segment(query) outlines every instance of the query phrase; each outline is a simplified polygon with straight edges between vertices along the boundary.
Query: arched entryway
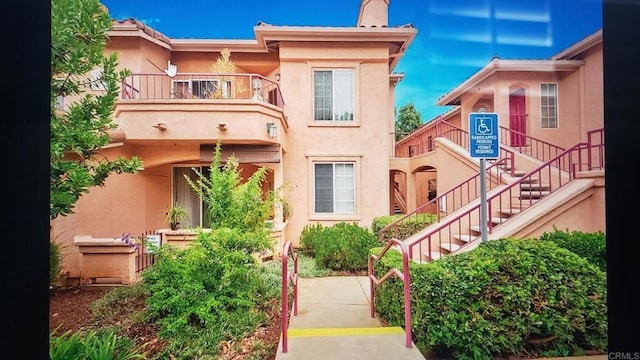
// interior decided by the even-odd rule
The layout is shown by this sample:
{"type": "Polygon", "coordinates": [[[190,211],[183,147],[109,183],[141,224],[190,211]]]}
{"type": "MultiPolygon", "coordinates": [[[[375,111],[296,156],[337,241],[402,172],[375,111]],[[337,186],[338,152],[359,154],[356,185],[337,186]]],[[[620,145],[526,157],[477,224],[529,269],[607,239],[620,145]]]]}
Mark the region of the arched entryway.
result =
{"type": "Polygon", "coordinates": [[[413,172],[415,191],[415,203],[417,209],[422,207],[420,213],[436,213],[437,209],[435,204],[425,205],[437,196],[437,172],[435,168],[431,166],[423,166],[418,168],[413,172]]]}

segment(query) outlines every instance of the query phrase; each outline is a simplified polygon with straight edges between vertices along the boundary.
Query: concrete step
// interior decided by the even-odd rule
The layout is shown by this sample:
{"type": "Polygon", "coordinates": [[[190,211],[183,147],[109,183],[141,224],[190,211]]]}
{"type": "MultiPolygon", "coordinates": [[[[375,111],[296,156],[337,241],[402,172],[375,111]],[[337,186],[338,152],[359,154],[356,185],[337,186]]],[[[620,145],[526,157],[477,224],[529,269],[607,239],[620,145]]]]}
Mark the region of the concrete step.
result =
{"type": "Polygon", "coordinates": [[[454,234],[453,237],[455,239],[466,242],[470,242],[477,238],[479,236],[474,235],[464,234],[454,234]]]}
{"type": "Polygon", "coordinates": [[[521,211],[520,209],[514,208],[506,208],[504,209],[500,209],[499,212],[506,215],[511,216],[519,214],[521,211]]]}
{"type": "Polygon", "coordinates": [[[431,261],[440,259],[443,255],[441,252],[433,251],[431,253],[432,256],[430,258],[428,251],[425,251],[423,255],[428,259],[431,260],[431,261]]]}
{"type": "Polygon", "coordinates": [[[550,191],[545,190],[539,191],[541,190],[524,190],[520,192],[520,194],[519,198],[522,199],[540,199],[550,194],[550,191]]]}
{"type": "Polygon", "coordinates": [[[425,358],[413,343],[410,348],[406,348],[406,337],[404,329],[400,327],[367,327],[365,328],[323,328],[289,329],[287,333],[288,337],[287,352],[283,352],[281,340],[277,351],[276,360],[332,359],[352,359],[385,360],[391,359],[398,360],[424,360],[425,358]]]}
{"type": "Polygon", "coordinates": [[[442,243],[440,246],[440,247],[448,252],[453,252],[459,249],[461,246],[457,244],[453,243],[442,243]]]}
{"type": "Polygon", "coordinates": [[[542,183],[524,183],[524,182],[520,184],[520,189],[523,190],[547,190],[550,188],[550,184],[542,183]]]}

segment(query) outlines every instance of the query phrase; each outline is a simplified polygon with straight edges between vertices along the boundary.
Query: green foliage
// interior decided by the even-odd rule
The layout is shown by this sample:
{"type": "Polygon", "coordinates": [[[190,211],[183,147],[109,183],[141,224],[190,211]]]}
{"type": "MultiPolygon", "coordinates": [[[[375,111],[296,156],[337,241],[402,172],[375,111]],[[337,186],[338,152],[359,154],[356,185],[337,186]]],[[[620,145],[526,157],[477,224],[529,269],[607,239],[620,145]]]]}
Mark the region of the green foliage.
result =
{"type": "Polygon", "coordinates": [[[201,354],[212,353],[212,345],[226,339],[238,339],[250,332],[264,319],[264,314],[259,311],[258,306],[268,300],[268,290],[263,287],[264,282],[258,277],[255,260],[250,254],[265,249],[269,244],[267,237],[258,236],[256,232],[243,232],[237,229],[220,228],[209,232],[200,231],[197,238],[188,248],[182,249],[167,245],[160,247],[154,266],[144,272],[143,277],[150,294],[148,298],[149,314],[161,328],[159,335],[170,339],[171,343],[167,350],[185,356],[197,356],[201,354]]]}
{"type": "Polygon", "coordinates": [[[315,257],[318,267],[327,268],[334,270],[357,271],[366,269],[368,265],[368,256],[370,248],[379,245],[376,237],[370,230],[361,227],[354,223],[350,224],[345,222],[341,222],[325,228],[320,231],[314,241],[315,251],[315,257]]]}
{"type": "Polygon", "coordinates": [[[300,246],[299,251],[303,254],[313,257],[315,257],[316,245],[321,239],[325,230],[323,225],[319,223],[315,224],[307,224],[301,232],[300,239],[300,246]]]}
{"type": "Polygon", "coordinates": [[[102,297],[96,300],[90,304],[90,309],[95,319],[112,319],[117,317],[120,311],[126,311],[127,306],[134,307],[137,302],[144,301],[149,296],[149,292],[143,283],[136,283],[136,284],[124,287],[117,287],[110,290],[102,297]]]}
{"type": "MultiPolygon", "coordinates": [[[[299,253],[298,256],[298,273],[300,278],[309,278],[329,276],[335,275],[333,270],[318,267],[315,259],[305,254],[299,253]]],[[[276,287],[278,291],[281,287],[282,265],[281,259],[276,261],[271,261],[265,262],[259,265],[259,269],[263,269],[263,273],[268,273],[270,278],[269,284],[276,287]]],[[[289,257],[288,266],[290,272],[293,272],[293,259],[289,257]]]]}
{"type": "Polygon", "coordinates": [[[401,107],[399,111],[398,117],[395,123],[396,141],[398,141],[410,134],[413,131],[422,125],[421,115],[415,108],[414,104],[410,103],[401,107]]]}
{"type": "Polygon", "coordinates": [[[277,198],[273,191],[263,196],[261,185],[265,178],[267,169],[263,166],[257,170],[243,183],[238,167],[237,159],[233,155],[229,157],[225,165],[221,164],[221,148],[222,144],[218,142],[215,150],[208,177],[194,167],[193,171],[198,175],[195,182],[185,175],[186,180],[194,191],[202,198],[207,207],[207,215],[211,229],[224,227],[235,228],[242,231],[265,231],[265,222],[273,211],[274,202],[277,198]]]}
{"type": "Polygon", "coordinates": [[[51,0],[51,50],[50,147],[50,219],[72,214],[77,200],[92,187],[103,186],[106,179],[111,173],[135,173],[143,167],[141,161],[135,156],[129,160],[122,157],[110,160],[98,155],[98,151],[110,142],[106,131],[117,127],[112,119],[115,101],[119,93],[119,83],[129,72],[125,70],[117,71],[117,55],[104,56],[103,52],[106,44],[107,32],[111,26],[111,20],[108,14],[102,10],[99,0],[51,0]],[[56,101],[59,96],[77,98],[65,111],[56,110],[56,101]],[[96,68],[102,68],[102,76],[98,79],[92,79],[86,75],[96,68]],[[97,85],[103,86],[104,90],[91,90],[97,85]]]}
{"type": "Polygon", "coordinates": [[[607,268],[606,249],[606,235],[602,232],[587,233],[579,231],[561,231],[554,227],[554,232],[548,233],[543,233],[539,239],[551,241],[562,247],[567,249],[583,257],[600,268],[601,270],[606,272],[607,268]]]}
{"type": "MultiPolygon", "coordinates": [[[[432,354],[439,358],[474,359],[491,359],[495,356],[521,355],[525,353],[548,352],[562,353],[576,349],[607,350],[607,291],[605,273],[579,256],[548,241],[503,239],[483,243],[475,250],[424,264],[411,263],[411,289],[412,323],[415,343],[424,354],[432,354]]],[[[379,315],[393,325],[403,325],[402,283],[394,278],[377,287],[375,301],[379,315]]],[[[375,267],[376,276],[380,276],[393,267],[401,266],[401,254],[390,252],[375,267]]]]}
{"type": "Polygon", "coordinates": [[[121,337],[110,331],[89,331],[85,333],[74,333],[70,331],[57,335],[55,331],[50,332],[49,341],[49,360],[67,360],[71,359],[96,360],[122,360],[145,359],[147,358],[142,348],[136,348],[133,340],[125,337],[121,337]]]}
{"type": "MultiPolygon", "coordinates": [[[[398,223],[396,228],[386,231],[384,235],[384,243],[394,237],[398,239],[403,240],[416,233],[437,221],[437,214],[432,214],[424,213],[422,214],[415,214],[410,216],[398,223]]],[[[383,216],[374,218],[372,222],[372,230],[378,237],[381,229],[399,219],[404,215],[399,214],[397,215],[383,216]]]]}
{"type": "Polygon", "coordinates": [[[177,204],[169,208],[167,212],[166,219],[169,222],[171,229],[176,229],[181,222],[181,221],[189,219],[190,215],[189,216],[189,211],[185,208],[177,204]]]}
{"type": "Polygon", "coordinates": [[[62,257],[60,250],[60,245],[54,242],[49,242],[50,254],[49,267],[50,271],[49,278],[50,286],[54,287],[58,280],[59,274],[61,269],[62,257]]]}

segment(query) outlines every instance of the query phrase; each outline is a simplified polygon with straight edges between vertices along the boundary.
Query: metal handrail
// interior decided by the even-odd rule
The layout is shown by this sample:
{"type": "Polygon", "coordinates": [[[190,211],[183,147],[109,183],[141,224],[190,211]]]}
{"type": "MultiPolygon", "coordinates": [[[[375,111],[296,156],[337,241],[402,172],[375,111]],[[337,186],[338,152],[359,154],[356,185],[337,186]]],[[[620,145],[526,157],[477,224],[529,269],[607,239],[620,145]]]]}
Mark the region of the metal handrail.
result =
{"type": "Polygon", "coordinates": [[[298,306],[297,279],[298,281],[298,255],[293,247],[291,241],[287,241],[284,245],[282,259],[282,311],[281,316],[282,338],[282,350],[285,354],[288,350],[288,290],[288,283],[291,279],[293,286],[293,316],[297,316],[298,306]],[[288,265],[288,257],[291,256],[294,262],[293,269],[293,273],[289,274],[288,265]],[[291,255],[289,252],[291,249],[291,255]]]}
{"type": "Polygon", "coordinates": [[[543,162],[545,162],[563,152],[565,149],[545,141],[533,137],[522,132],[507,128],[503,126],[499,126],[500,130],[500,141],[501,143],[516,149],[521,153],[525,153],[543,162]],[[515,137],[524,139],[523,144],[516,145],[508,143],[506,139],[511,139],[515,137]],[[523,151],[523,148],[526,148],[529,147],[529,151],[523,151]]]}
{"type": "Polygon", "coordinates": [[[126,100],[178,100],[189,99],[212,100],[259,100],[280,107],[284,107],[284,101],[279,84],[261,75],[252,73],[179,73],[174,76],[170,77],[163,73],[132,73],[122,80],[121,89],[121,99],[126,100]]]}
{"type": "Polygon", "coordinates": [[[370,280],[370,291],[371,317],[375,319],[375,287],[381,284],[392,275],[396,275],[403,282],[404,290],[404,303],[405,307],[404,311],[405,325],[405,345],[408,349],[412,347],[411,309],[410,287],[409,264],[409,258],[406,245],[400,240],[392,238],[378,255],[370,254],[368,261],[368,276],[370,280]],[[403,271],[401,272],[395,268],[390,269],[386,274],[379,279],[376,278],[374,272],[374,262],[379,260],[391,249],[393,245],[399,246],[403,257],[403,271]]]}
{"type": "MultiPolygon", "coordinates": [[[[542,181],[543,171],[548,174],[547,178],[549,187],[549,193],[556,191],[576,177],[576,166],[587,165],[587,169],[594,168],[590,163],[593,159],[587,156],[587,164],[583,163],[583,153],[586,149],[588,155],[592,153],[594,149],[604,149],[604,143],[596,144],[590,143],[579,143],[568,149],[559,155],[539,166],[505,187],[487,197],[488,213],[492,214],[492,200],[496,200],[498,204],[498,209],[513,208],[516,204],[521,211],[533,205],[534,201],[531,197],[528,202],[520,199],[517,204],[513,203],[513,191],[519,191],[521,184],[529,182],[536,176],[542,181]],[[558,169],[566,168],[561,164],[570,164],[566,167],[572,170],[565,172],[558,169]],[[507,204],[503,204],[502,196],[508,193],[507,204]],[[552,178],[552,173],[557,172],[558,179],[552,178]],[[552,186],[555,180],[557,186],[552,186]],[[562,177],[567,177],[566,182],[562,177]]],[[[437,233],[439,243],[443,244],[441,232],[446,229],[449,238],[447,242],[451,243],[453,225],[458,234],[462,233],[462,219],[466,218],[470,226],[476,216],[472,216],[472,212],[478,212],[478,218],[475,222],[480,225],[479,214],[480,203],[470,209],[446,221],[435,224],[424,234],[414,239],[408,244],[410,257],[413,257],[413,248],[418,245],[422,254],[421,245],[424,240],[428,241],[428,257],[432,259],[431,237],[437,233]],[[454,223],[458,224],[456,229],[454,223]]],[[[493,231],[493,224],[490,220],[487,225],[487,230],[490,235],[493,231]]],[[[589,134],[603,132],[603,129],[596,129],[589,134]]],[[[460,250],[470,244],[471,241],[461,246],[460,250]]],[[[604,169],[604,159],[600,159],[601,165],[604,169]]],[[[509,220],[507,217],[501,224],[509,220]]]]}

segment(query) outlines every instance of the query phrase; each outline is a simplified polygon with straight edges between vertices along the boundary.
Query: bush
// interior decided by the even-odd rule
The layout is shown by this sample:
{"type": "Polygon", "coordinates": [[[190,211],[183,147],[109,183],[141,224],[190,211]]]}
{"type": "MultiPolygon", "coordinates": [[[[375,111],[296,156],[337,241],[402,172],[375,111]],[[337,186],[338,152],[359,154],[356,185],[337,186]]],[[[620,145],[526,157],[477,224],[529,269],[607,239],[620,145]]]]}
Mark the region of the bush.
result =
{"type": "Polygon", "coordinates": [[[57,283],[59,278],[59,274],[61,269],[62,257],[59,244],[54,242],[50,242],[50,258],[49,263],[50,271],[49,275],[50,287],[55,287],[57,283]]]}
{"type": "Polygon", "coordinates": [[[583,257],[593,264],[599,267],[601,270],[606,272],[607,259],[606,258],[606,238],[603,232],[586,233],[578,231],[560,231],[554,227],[554,232],[548,233],[543,233],[539,240],[548,240],[583,257]]]}
{"type": "Polygon", "coordinates": [[[319,223],[314,225],[310,224],[306,225],[303,229],[300,236],[300,246],[299,250],[302,254],[313,257],[315,256],[316,246],[322,236],[324,232],[324,228],[322,224],[319,223]]]}
{"type": "Polygon", "coordinates": [[[379,245],[376,236],[370,231],[357,225],[356,223],[350,224],[342,222],[326,228],[319,232],[315,238],[315,255],[316,261],[319,267],[335,270],[355,271],[367,269],[369,250],[373,247],[379,245]]]}
{"type": "MultiPolygon", "coordinates": [[[[437,216],[434,214],[428,214],[415,214],[408,217],[397,224],[397,228],[392,231],[387,231],[384,236],[384,243],[394,237],[398,239],[403,240],[416,233],[437,221],[437,216]]],[[[374,218],[372,225],[372,232],[379,238],[380,231],[386,226],[396,221],[406,215],[391,215],[389,216],[383,216],[374,218]]]]}
{"type": "MultiPolygon", "coordinates": [[[[544,353],[566,353],[580,349],[605,350],[607,346],[607,291],[605,274],[596,266],[577,255],[549,241],[503,239],[483,243],[474,250],[425,264],[411,263],[411,292],[413,339],[419,349],[425,354],[433,354],[439,358],[474,359],[513,355],[544,353]]],[[[402,283],[392,277],[376,289],[375,302],[379,315],[392,325],[403,326],[402,283]]],[[[376,276],[380,276],[391,268],[401,266],[401,254],[392,252],[375,266],[376,276]]]]}
{"type": "Polygon", "coordinates": [[[241,232],[235,229],[221,228],[208,232],[200,231],[195,241],[187,249],[178,249],[169,245],[160,247],[155,265],[142,273],[150,294],[148,298],[149,314],[161,327],[159,336],[171,338],[171,342],[166,351],[192,358],[207,353],[212,354],[211,344],[218,344],[221,340],[238,339],[253,331],[264,318],[264,314],[259,311],[259,306],[268,300],[269,291],[264,288],[258,272],[254,271],[256,263],[251,254],[269,246],[269,240],[260,233],[241,232]]]}

